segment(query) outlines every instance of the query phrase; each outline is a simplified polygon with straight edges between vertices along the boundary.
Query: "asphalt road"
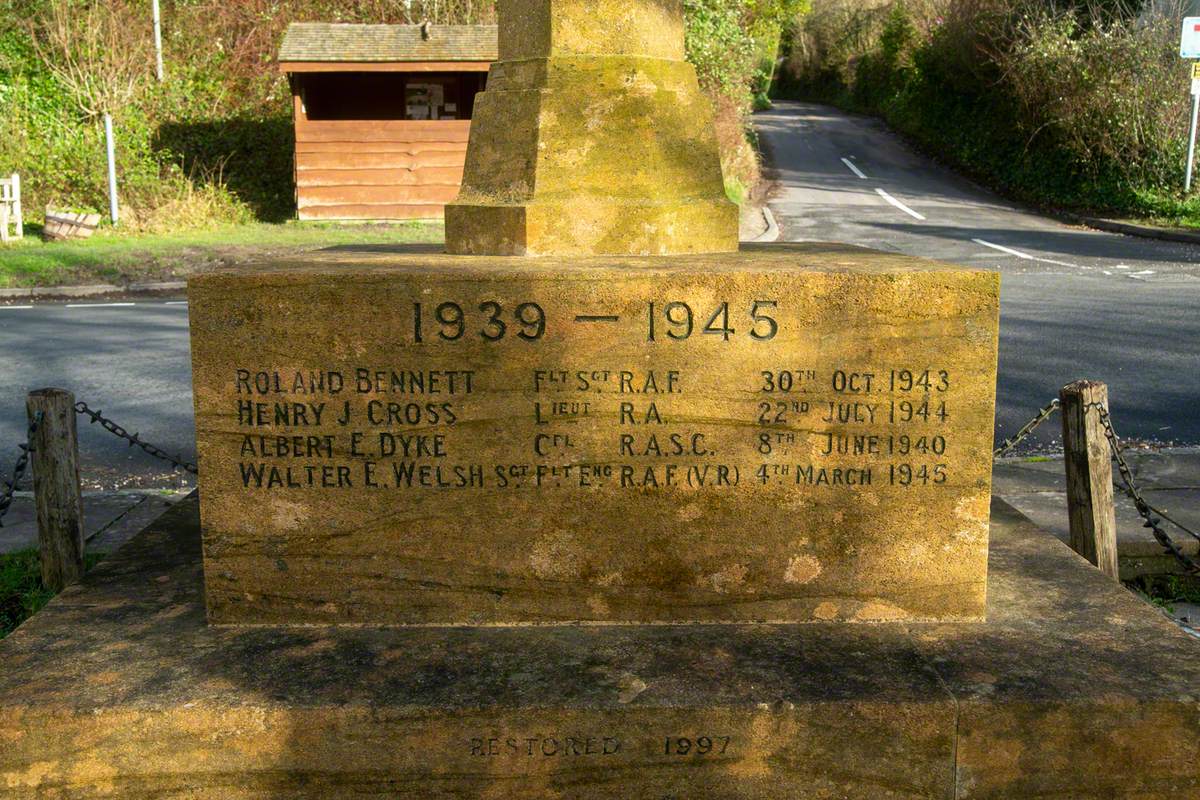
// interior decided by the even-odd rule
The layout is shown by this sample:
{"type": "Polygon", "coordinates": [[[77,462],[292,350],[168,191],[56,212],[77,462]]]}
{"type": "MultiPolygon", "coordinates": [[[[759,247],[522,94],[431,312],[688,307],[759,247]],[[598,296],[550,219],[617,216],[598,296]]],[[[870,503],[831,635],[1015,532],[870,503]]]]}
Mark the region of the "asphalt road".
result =
{"type": "MultiPolygon", "coordinates": [[[[186,304],[180,299],[154,299],[123,306],[91,302],[0,307],[0,474],[9,477],[16,454],[16,443],[24,437],[26,393],[34,389],[49,386],[65,388],[124,427],[169,452],[194,460],[195,453],[186,304]]],[[[191,485],[190,476],[173,470],[80,418],[81,473],[85,488],[176,488],[191,485]]]]}
{"type": "MultiPolygon", "coordinates": [[[[1062,224],[1014,206],[915,152],[879,122],[814,104],[780,103],[774,111],[756,115],[756,126],[769,154],[779,184],[770,203],[785,241],[838,241],[999,271],[1002,276],[1002,311],[997,423],[998,440],[1014,432],[1067,383],[1083,377],[1108,382],[1115,424],[1123,437],[1161,443],[1200,445],[1200,247],[1104,233],[1062,224]]],[[[1037,444],[1052,448],[1060,436],[1056,419],[1042,428],[1037,444]]]]}
{"type": "MultiPolygon", "coordinates": [[[[1014,207],[913,152],[879,123],[817,106],[782,103],[776,111],[757,116],[758,129],[770,150],[780,185],[771,204],[786,240],[842,241],[1001,271],[1003,282],[998,438],[1013,432],[1068,381],[1085,376],[1110,383],[1115,421],[1124,436],[1159,442],[1200,445],[1200,248],[1101,233],[1065,226],[1014,207]]],[[[177,299],[139,300],[130,306],[89,303],[0,306],[0,474],[8,476],[24,426],[24,396],[31,389],[53,384],[67,388],[126,427],[167,450],[195,458],[186,305],[177,299]]],[[[93,426],[84,426],[79,437],[85,485],[91,488],[178,487],[189,480],[93,426]]],[[[1039,445],[1051,448],[1059,433],[1056,421],[1045,427],[1039,445]]]]}

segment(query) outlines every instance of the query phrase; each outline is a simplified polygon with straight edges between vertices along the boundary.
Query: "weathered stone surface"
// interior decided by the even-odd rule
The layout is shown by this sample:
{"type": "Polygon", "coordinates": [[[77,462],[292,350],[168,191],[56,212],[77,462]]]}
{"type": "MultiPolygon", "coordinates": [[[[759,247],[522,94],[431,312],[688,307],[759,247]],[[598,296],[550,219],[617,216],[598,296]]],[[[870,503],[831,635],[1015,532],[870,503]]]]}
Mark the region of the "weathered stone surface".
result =
{"type": "Polygon", "coordinates": [[[6,798],[314,798],[354,796],[400,798],[679,798],[683,799],[950,798],[1101,800],[1200,797],[1200,644],[1002,504],[994,509],[988,623],[920,626],[644,626],[489,629],[235,628],[205,625],[197,507],[190,501],[175,509],[0,644],[0,794],[6,798]],[[703,755],[694,750],[701,736],[714,742],[703,755]],[[686,755],[679,753],[681,736],[694,743],[686,755]]]}
{"type": "Polygon", "coordinates": [[[500,0],[500,61],[513,61],[570,56],[634,56],[680,61],[685,59],[682,0],[518,0],[500,0]]]}
{"type": "Polygon", "coordinates": [[[451,253],[483,255],[656,255],[736,251],[738,238],[738,209],[726,198],[711,107],[699,89],[694,68],[684,60],[682,2],[670,0],[500,0],[500,60],[491,69],[486,90],[476,100],[462,193],[446,210],[447,248],[451,253]]]}
{"type": "Polygon", "coordinates": [[[914,640],[954,696],[958,706],[957,796],[963,798],[1149,798],[1200,797],[1200,704],[1200,643],[1178,629],[1166,616],[1107,578],[1009,507],[998,502],[999,523],[993,526],[988,624],[913,627],[914,640]]]}
{"type": "Polygon", "coordinates": [[[561,622],[979,620],[984,610],[999,277],[849,247],[794,245],[751,249],[737,256],[537,261],[358,252],[211,274],[191,281],[190,308],[210,619],[216,623],[540,624],[561,622]]]}

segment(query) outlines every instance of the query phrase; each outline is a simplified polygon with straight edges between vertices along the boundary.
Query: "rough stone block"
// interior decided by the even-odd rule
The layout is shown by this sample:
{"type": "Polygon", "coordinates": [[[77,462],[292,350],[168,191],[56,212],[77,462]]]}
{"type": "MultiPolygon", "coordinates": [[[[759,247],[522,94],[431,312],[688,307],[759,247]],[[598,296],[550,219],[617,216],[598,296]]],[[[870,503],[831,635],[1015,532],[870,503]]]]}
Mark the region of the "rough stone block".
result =
{"type": "Polygon", "coordinates": [[[357,252],[214,273],[192,279],[189,294],[209,609],[213,623],[499,624],[981,619],[984,611],[997,332],[998,276],[847,247],[794,245],[751,249],[738,256],[542,261],[357,252]]]}

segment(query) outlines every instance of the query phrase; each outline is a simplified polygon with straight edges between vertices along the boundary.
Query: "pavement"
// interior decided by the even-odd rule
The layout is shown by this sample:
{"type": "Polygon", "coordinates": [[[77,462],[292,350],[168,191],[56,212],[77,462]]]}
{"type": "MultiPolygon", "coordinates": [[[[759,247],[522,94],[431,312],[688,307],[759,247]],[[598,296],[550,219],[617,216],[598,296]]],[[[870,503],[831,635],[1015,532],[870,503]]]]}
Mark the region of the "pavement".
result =
{"type": "MultiPolygon", "coordinates": [[[[1061,456],[1030,459],[1002,459],[996,462],[993,473],[993,494],[1003,499],[1043,529],[1069,544],[1069,535],[1064,464],[1061,456]]],[[[1126,454],[1136,482],[1147,502],[1193,531],[1200,533],[1200,448],[1132,451],[1126,454]]],[[[1122,579],[1131,580],[1140,576],[1179,572],[1179,567],[1174,558],[1166,554],[1144,525],[1132,501],[1121,492],[1115,492],[1119,561],[1122,579]]],[[[1188,556],[1200,559],[1200,542],[1172,524],[1164,524],[1164,528],[1188,556]]]]}
{"type": "MultiPolygon", "coordinates": [[[[188,492],[154,491],[126,491],[122,492],[85,492],[83,498],[85,547],[90,552],[106,553],[114,551],[186,496],[188,492]]],[[[37,547],[38,539],[35,507],[31,493],[21,492],[16,495],[0,529],[0,554],[37,547]]]]}

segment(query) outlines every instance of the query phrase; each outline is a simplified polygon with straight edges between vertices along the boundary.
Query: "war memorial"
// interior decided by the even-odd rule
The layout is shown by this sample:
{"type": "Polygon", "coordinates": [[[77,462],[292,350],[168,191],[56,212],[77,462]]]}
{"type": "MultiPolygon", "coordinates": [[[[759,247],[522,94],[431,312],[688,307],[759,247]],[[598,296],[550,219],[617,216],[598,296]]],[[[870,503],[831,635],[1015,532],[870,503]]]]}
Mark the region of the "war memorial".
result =
{"type": "Polygon", "coordinates": [[[998,275],[835,244],[740,246],[736,209],[725,197],[712,122],[684,53],[680,0],[501,0],[500,58],[476,107],[462,195],[446,210],[446,253],[417,248],[349,249],[196,276],[189,287],[200,489],[0,644],[0,796],[18,798],[647,798],[1200,798],[1200,644],[990,494],[1000,289],[998,275]]]}

